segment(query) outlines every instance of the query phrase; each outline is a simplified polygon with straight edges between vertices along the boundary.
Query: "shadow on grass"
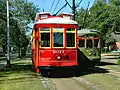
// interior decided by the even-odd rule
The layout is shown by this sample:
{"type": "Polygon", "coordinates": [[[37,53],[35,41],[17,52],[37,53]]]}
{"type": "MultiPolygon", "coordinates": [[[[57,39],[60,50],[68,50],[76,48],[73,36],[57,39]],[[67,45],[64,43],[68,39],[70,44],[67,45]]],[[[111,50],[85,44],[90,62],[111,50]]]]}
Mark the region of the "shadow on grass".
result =
{"type": "MultiPolygon", "coordinates": [[[[18,74],[25,73],[33,72],[33,70],[32,66],[33,68],[32,64],[28,63],[21,62],[17,62],[19,63],[11,64],[11,68],[5,68],[0,71],[0,77],[8,77],[10,73],[11,74],[18,74]]],[[[19,61],[21,60],[17,60],[15,61],[19,61]]],[[[32,73],[30,73],[30,74],[31,74],[32,73]]]]}
{"type": "Polygon", "coordinates": [[[17,77],[16,79],[16,77],[9,79],[10,78],[6,79],[2,79],[1,78],[0,83],[1,85],[3,81],[3,84],[5,80],[6,81],[14,83],[19,82],[19,83],[22,82],[32,82],[33,81],[35,77],[31,76],[25,76],[27,77],[22,76],[24,77],[17,77]]]}
{"type": "Polygon", "coordinates": [[[32,65],[30,64],[24,64],[20,63],[22,64],[11,64],[11,68],[6,68],[1,71],[4,72],[18,72],[25,71],[23,72],[28,71],[32,71],[32,65]]]}
{"type": "Polygon", "coordinates": [[[97,66],[101,66],[112,65],[119,65],[115,63],[105,62],[101,62],[97,64],[97,66]]]}

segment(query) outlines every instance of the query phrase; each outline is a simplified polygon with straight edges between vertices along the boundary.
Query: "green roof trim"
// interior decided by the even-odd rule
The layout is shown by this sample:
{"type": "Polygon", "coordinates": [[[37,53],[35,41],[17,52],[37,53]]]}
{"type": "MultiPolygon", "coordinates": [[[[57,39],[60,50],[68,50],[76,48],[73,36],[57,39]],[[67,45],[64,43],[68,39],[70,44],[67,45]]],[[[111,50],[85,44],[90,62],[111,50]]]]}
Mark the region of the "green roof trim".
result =
{"type": "Polygon", "coordinates": [[[94,31],[98,31],[94,29],[80,29],[82,30],[78,30],[78,36],[79,36],[92,35],[94,36],[95,35],[99,36],[100,35],[96,32],[92,32],[94,31]]]}

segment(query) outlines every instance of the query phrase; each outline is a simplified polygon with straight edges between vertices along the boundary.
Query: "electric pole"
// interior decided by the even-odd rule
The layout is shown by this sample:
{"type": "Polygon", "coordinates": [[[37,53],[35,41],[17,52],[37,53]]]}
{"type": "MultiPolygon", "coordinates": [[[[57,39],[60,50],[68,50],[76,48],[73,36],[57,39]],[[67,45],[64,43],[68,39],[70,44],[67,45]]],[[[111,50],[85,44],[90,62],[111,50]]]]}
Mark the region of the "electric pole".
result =
{"type": "Polygon", "coordinates": [[[72,7],[67,0],[65,0],[66,2],[72,10],[73,16],[73,20],[75,20],[75,16],[76,12],[75,14],[76,7],[75,4],[75,0],[73,0],[72,5],[72,7]]]}
{"type": "Polygon", "coordinates": [[[11,67],[10,62],[10,34],[9,21],[9,0],[6,0],[7,12],[7,63],[6,67],[10,68],[11,67]]]}
{"type": "Polygon", "coordinates": [[[75,4],[75,0],[73,0],[72,12],[73,14],[73,19],[74,21],[76,17],[75,16],[76,12],[75,14],[76,7],[75,4]]]}

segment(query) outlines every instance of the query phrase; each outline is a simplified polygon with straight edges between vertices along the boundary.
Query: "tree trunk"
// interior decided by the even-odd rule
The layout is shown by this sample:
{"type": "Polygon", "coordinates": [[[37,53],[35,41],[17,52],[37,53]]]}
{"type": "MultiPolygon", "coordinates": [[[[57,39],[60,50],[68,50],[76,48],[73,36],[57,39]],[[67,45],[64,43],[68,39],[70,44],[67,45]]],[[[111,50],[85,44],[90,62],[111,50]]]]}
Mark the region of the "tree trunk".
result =
{"type": "Polygon", "coordinates": [[[2,46],[3,51],[5,54],[6,50],[6,46],[2,46]]]}
{"type": "Polygon", "coordinates": [[[7,66],[7,68],[11,68],[11,65],[10,60],[7,60],[6,68],[7,66]]]}
{"type": "Polygon", "coordinates": [[[20,51],[21,53],[20,48],[20,44],[18,47],[18,58],[22,57],[21,56],[20,51]]]}

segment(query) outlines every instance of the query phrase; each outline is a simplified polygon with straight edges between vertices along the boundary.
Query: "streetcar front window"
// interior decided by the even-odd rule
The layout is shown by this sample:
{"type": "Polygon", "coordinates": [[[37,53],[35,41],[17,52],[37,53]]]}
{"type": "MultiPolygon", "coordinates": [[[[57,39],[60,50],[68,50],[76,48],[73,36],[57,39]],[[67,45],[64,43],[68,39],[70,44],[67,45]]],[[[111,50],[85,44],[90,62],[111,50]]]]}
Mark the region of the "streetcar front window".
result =
{"type": "Polygon", "coordinates": [[[40,28],[40,47],[50,47],[50,28],[40,28]]]}
{"type": "Polygon", "coordinates": [[[63,35],[64,31],[64,28],[53,28],[53,47],[57,48],[60,47],[58,48],[63,48],[64,46],[64,33],[63,35]]]}
{"type": "Polygon", "coordinates": [[[67,47],[75,47],[75,33],[66,33],[66,39],[67,47]]]}
{"type": "Polygon", "coordinates": [[[54,32],[56,33],[53,33],[54,41],[54,47],[63,47],[63,33],[58,32],[54,32]]]}
{"type": "Polygon", "coordinates": [[[76,32],[75,28],[67,28],[66,31],[66,47],[76,47],[76,32]]]}

